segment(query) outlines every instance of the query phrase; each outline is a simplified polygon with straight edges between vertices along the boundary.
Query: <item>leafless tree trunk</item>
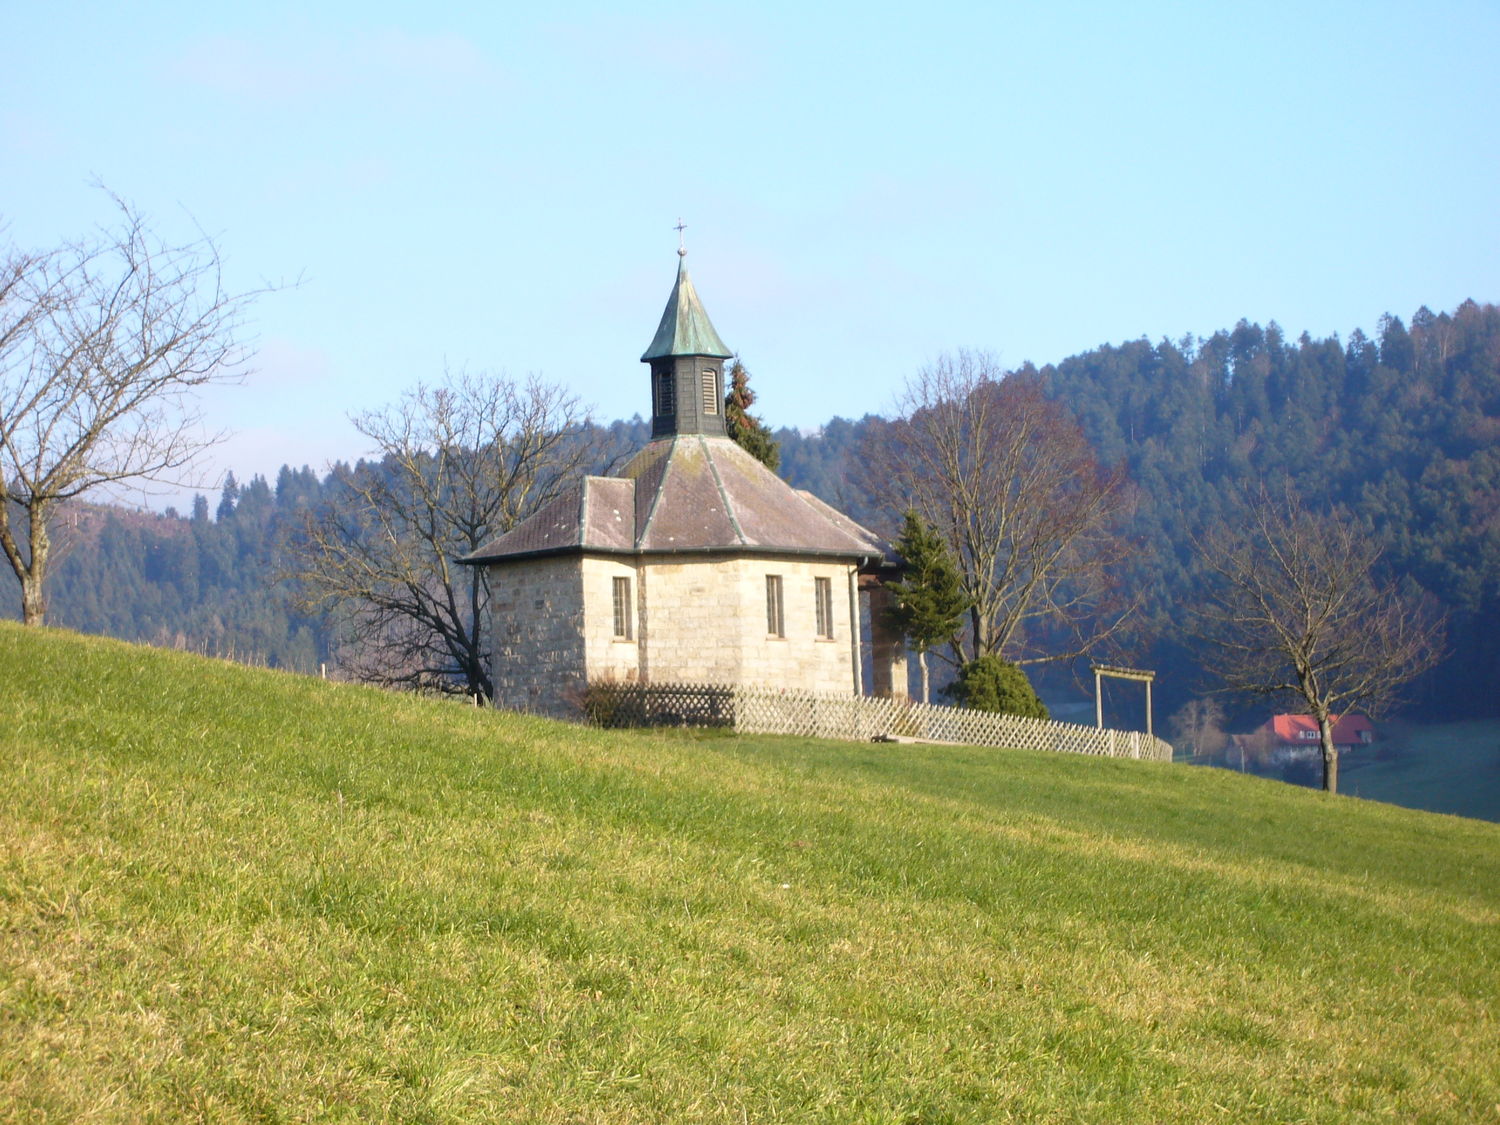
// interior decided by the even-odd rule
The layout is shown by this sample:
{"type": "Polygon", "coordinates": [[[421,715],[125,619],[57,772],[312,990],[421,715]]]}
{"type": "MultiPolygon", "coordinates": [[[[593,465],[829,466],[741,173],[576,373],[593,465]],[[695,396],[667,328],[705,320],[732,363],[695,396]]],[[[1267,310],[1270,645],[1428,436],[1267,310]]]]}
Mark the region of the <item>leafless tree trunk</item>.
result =
{"type": "Polygon", "coordinates": [[[448,377],[437,386],[420,385],[391,407],[354,418],[356,427],[374,443],[375,460],[334,468],[335,497],[321,511],[310,514],[294,551],[294,576],[304,584],[303,604],[310,608],[336,607],[348,617],[355,646],[352,670],[362,679],[390,685],[492,695],[483,630],[487,597],[482,568],[457,566],[454,561],[508,530],[556,496],[565,478],[579,470],[590,452],[575,434],[587,418],[577,398],[535,377],[519,385],[507,379],[465,374],[448,377]]]}
{"type": "Polygon", "coordinates": [[[45,587],[52,543],[48,526],[58,504],[100,486],[125,482],[174,482],[218,436],[203,433],[192,394],[206,384],[238,378],[245,353],[237,340],[253,293],[230,293],[224,289],[219,250],[206,236],[179,246],[160,242],[135,210],[116,198],[120,223],[91,239],[38,254],[9,250],[0,271],[0,547],[21,585],[24,623],[37,626],[45,621],[45,587]]]}
{"type": "Polygon", "coordinates": [[[1123,469],[1101,467],[1078,425],[1061,405],[1048,398],[1035,377],[1019,373],[1006,375],[988,355],[962,351],[941,358],[909,381],[899,401],[897,419],[876,429],[861,453],[872,495],[884,496],[893,519],[910,507],[944,535],[962,571],[964,592],[971,600],[969,636],[954,642],[955,663],[992,653],[1018,663],[1070,658],[1088,650],[1119,626],[1127,611],[1117,603],[1111,577],[1127,546],[1113,529],[1127,502],[1123,469]],[[1034,633],[1043,626],[1070,633],[1062,651],[1041,652],[1034,633]]]}
{"type": "Polygon", "coordinates": [[[1349,514],[1338,507],[1326,513],[1311,513],[1290,490],[1278,499],[1263,491],[1249,503],[1243,520],[1196,544],[1216,585],[1204,614],[1215,655],[1214,668],[1229,688],[1262,696],[1302,701],[1319,725],[1326,791],[1337,792],[1338,760],[1331,731],[1339,716],[1357,710],[1376,713],[1394,702],[1398,688],[1435,665],[1441,655],[1442,621],[1373,576],[1382,551],[1349,514]]]}

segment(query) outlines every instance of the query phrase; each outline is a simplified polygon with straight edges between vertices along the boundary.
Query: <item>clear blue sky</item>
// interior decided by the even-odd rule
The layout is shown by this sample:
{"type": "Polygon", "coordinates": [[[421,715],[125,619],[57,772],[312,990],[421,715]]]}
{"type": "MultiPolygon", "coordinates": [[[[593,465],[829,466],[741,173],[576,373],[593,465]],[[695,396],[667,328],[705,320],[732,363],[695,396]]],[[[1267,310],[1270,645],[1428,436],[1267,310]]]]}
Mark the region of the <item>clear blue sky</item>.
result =
{"type": "Polygon", "coordinates": [[[107,201],[88,185],[97,176],[172,234],[189,230],[188,215],[219,238],[238,285],[302,276],[302,284],[257,304],[258,372],[208,402],[213,420],[238,431],[209,466],[241,475],[365,452],[346,415],[392,402],[403,389],[450,366],[544,375],[581,393],[603,421],[647,410],[645,368],[636,360],[651,338],[674,276],[677,216],[685,218],[693,279],[722,337],[747,362],[767,421],[803,427],[889,408],[903,378],[945,349],[988,348],[1007,365],[1051,361],[1105,342],[1211,333],[1243,317],[1317,335],[1373,329],[1378,315],[1500,297],[1500,4],[1484,2],[1209,5],[1190,3],[673,4],[71,3],[9,3],[0,48],[0,213],[14,242],[47,246],[107,218],[107,201]]]}

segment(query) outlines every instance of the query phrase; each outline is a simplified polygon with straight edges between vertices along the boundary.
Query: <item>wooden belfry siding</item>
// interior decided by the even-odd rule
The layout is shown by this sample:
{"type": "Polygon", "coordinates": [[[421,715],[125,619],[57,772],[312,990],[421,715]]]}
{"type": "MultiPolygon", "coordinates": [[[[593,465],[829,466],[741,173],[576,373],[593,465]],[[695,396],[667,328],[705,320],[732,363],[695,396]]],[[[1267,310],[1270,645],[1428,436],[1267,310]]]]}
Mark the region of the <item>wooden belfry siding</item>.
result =
{"type": "Polygon", "coordinates": [[[652,360],[650,367],[652,384],[659,388],[653,397],[652,440],[676,436],[699,435],[723,437],[726,433],[722,407],[723,393],[722,361],[708,357],[684,356],[652,360]]]}

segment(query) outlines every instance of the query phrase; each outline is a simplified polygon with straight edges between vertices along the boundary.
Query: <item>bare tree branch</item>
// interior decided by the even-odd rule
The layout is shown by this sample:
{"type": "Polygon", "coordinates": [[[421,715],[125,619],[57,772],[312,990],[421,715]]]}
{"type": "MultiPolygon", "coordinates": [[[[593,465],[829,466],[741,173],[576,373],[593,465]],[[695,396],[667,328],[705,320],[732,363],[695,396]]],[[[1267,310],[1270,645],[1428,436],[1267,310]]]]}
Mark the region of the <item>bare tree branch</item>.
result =
{"type": "Polygon", "coordinates": [[[219,249],[207,235],[179,245],[161,242],[134,209],[115,196],[119,223],[93,237],[42,254],[9,250],[0,271],[0,487],[0,546],[22,586],[23,616],[27,624],[41,624],[45,614],[44,585],[50,561],[49,522],[57,504],[101,486],[128,481],[173,483],[218,436],[203,433],[194,395],[204,385],[238,379],[247,353],[240,339],[249,305],[263,290],[235,293],[225,289],[219,249]],[[18,535],[12,517],[22,518],[25,531],[18,535]]]}
{"type": "Polygon", "coordinates": [[[913,508],[945,536],[963,573],[964,592],[971,601],[968,637],[953,644],[955,663],[991,653],[1019,663],[1068,658],[1088,650],[1120,625],[1129,610],[1112,605],[1111,573],[1128,546],[1113,530],[1127,500],[1123,469],[1100,466],[1076,422],[1027,374],[1005,374],[991,356],[963,351],[942,358],[909,381],[898,404],[899,418],[877,428],[862,457],[876,494],[886,497],[891,516],[913,508]],[[1043,628],[1071,637],[1065,651],[1043,652],[1035,634],[1043,628]]]}
{"type": "Polygon", "coordinates": [[[373,444],[378,460],[334,468],[334,497],[320,512],[310,513],[295,549],[295,575],[304,583],[304,607],[335,607],[345,614],[355,643],[350,662],[359,678],[390,685],[491,694],[483,626],[488,594],[480,567],[457,567],[454,561],[514,526],[556,496],[567,476],[579,471],[590,450],[574,436],[587,417],[577,398],[535,377],[519,384],[504,378],[459,373],[434,386],[419,385],[391,407],[357,416],[354,424],[373,444]]]}

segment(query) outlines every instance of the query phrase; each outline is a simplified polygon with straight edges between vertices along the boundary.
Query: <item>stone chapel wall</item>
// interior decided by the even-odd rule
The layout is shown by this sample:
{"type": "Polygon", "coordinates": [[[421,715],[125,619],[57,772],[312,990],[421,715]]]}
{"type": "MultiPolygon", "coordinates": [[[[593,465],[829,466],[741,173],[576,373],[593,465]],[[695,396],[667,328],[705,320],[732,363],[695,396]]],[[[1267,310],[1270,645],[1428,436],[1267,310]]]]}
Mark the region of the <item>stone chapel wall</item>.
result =
{"type": "Polygon", "coordinates": [[[581,569],[585,627],[584,645],[588,679],[592,681],[639,682],[643,677],[641,637],[648,628],[638,568],[633,561],[609,557],[592,556],[582,559],[581,569]],[[616,579],[623,579],[626,615],[623,621],[616,620],[616,579]],[[616,630],[623,625],[624,635],[616,630]]]}
{"type": "Polygon", "coordinates": [[[584,597],[580,560],[577,556],[516,562],[489,569],[491,636],[491,670],[496,707],[556,716],[575,717],[585,684],[584,597]]]}
{"type": "Polygon", "coordinates": [[[652,682],[740,684],[853,694],[854,684],[848,564],[789,558],[743,558],[647,561],[642,564],[643,609],[647,618],[642,657],[645,678],[652,682]],[[768,633],[767,575],[781,576],[784,637],[768,633]],[[816,577],[829,580],[832,639],[817,636],[816,577]]]}
{"type": "Polygon", "coordinates": [[[576,719],[584,688],[591,681],[730,684],[853,695],[855,689],[849,591],[851,565],[795,558],[757,558],[571,556],[509,563],[490,569],[492,673],[496,706],[576,719]],[[781,577],[783,636],[769,632],[767,575],[781,577]],[[828,580],[830,638],[818,635],[817,578],[828,580]],[[616,611],[617,579],[624,580],[629,635],[621,635],[616,611]]]}

